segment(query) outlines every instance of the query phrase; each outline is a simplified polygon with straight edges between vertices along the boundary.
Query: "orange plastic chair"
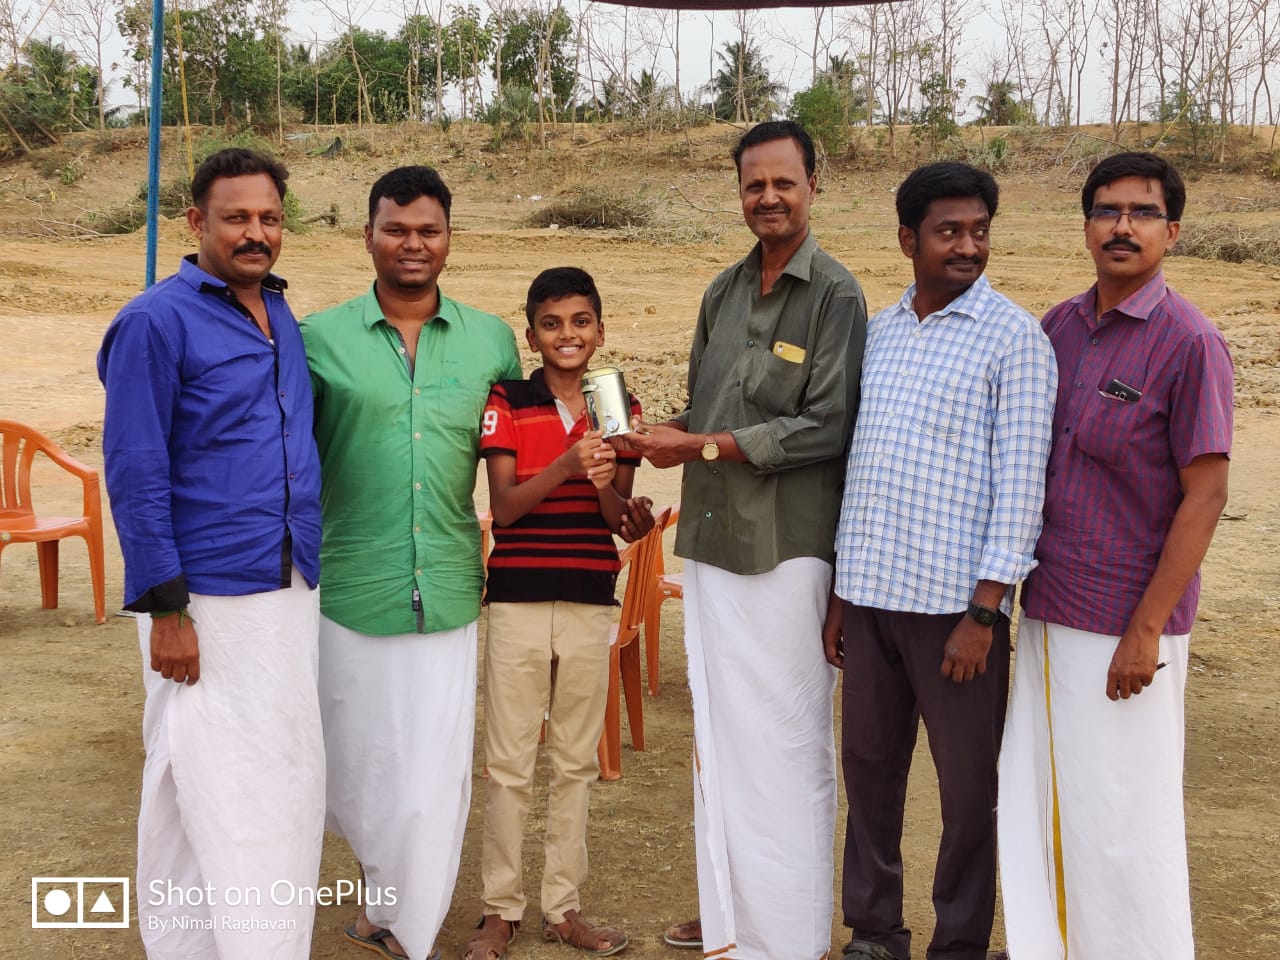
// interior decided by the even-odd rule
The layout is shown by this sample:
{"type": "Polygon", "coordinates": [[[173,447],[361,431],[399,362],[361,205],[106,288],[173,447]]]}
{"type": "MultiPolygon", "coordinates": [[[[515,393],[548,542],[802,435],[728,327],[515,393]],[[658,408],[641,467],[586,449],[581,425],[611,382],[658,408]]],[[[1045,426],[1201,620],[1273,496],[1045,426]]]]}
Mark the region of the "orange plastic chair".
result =
{"type": "MultiPolygon", "coordinates": [[[[683,599],[682,573],[666,574],[663,551],[660,546],[656,558],[654,581],[644,627],[648,688],[651,696],[657,696],[659,689],[659,653],[662,603],[671,598],[683,599]]],[[[671,507],[665,530],[676,526],[680,512],[680,503],[671,507]]]]}
{"type": "Polygon", "coordinates": [[[72,536],[82,536],[87,544],[97,624],[105,623],[104,543],[99,478],[97,472],[73,459],[52,440],[29,426],[10,420],[0,420],[0,551],[15,543],[36,543],[43,609],[55,609],[58,605],[59,563],[59,540],[72,536]],[[36,516],[31,497],[31,468],[37,452],[43,453],[54,463],[80,479],[84,487],[83,517],[36,516]]]}
{"type": "Polygon", "coordinates": [[[654,583],[654,565],[662,547],[662,533],[670,513],[670,508],[663,510],[656,519],[654,528],[642,538],[626,546],[619,557],[629,570],[619,621],[611,630],[610,664],[604,728],[598,750],[601,780],[616,780],[621,778],[621,696],[625,693],[629,727],[634,751],[644,751],[643,704],[640,658],[640,634],[654,583]]]}

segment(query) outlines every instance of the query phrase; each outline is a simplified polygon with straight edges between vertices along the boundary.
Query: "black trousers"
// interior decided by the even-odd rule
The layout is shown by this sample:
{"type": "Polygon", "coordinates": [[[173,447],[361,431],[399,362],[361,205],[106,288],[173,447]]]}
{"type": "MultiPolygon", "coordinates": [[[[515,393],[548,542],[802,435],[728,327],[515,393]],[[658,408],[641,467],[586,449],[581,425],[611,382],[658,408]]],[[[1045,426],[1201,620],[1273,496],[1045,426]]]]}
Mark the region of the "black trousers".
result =
{"type": "Polygon", "coordinates": [[[996,856],[995,817],[998,754],[1008,697],[1010,651],[1008,618],[998,617],[985,673],[959,685],[940,673],[946,640],[964,614],[934,615],[887,611],[844,604],[844,645],[842,763],[848,801],[848,818],[843,864],[842,905],[845,923],[857,938],[880,944],[901,960],[910,958],[911,931],[904,926],[901,842],[908,776],[920,718],[924,719],[939,784],[943,830],[934,874],[933,899],[937,922],[927,954],[928,960],[985,960],[994,916],[996,856]]]}

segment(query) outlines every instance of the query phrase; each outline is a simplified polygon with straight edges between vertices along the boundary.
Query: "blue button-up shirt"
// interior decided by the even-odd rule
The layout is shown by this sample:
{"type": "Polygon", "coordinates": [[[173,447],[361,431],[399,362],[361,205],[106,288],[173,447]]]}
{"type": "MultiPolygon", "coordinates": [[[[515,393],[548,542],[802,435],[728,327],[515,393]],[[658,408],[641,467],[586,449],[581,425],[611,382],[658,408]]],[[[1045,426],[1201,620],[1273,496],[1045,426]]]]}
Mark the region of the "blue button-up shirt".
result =
{"type": "Polygon", "coordinates": [[[312,587],[318,582],[320,534],[320,471],[313,434],[312,399],[304,349],[298,326],[283,296],[284,282],[272,275],[262,285],[273,341],[268,340],[225,284],[198,267],[193,256],[183,261],[179,270],[127,304],[108,328],[98,359],[98,373],[106,389],[104,445],[106,483],[125,564],[125,606],[143,611],[185,604],[186,591],[225,596],[259,593],[287,586],[290,562],[312,587]]]}
{"type": "MultiPolygon", "coordinates": [[[[1035,318],[992,289],[984,275],[945,308],[919,320],[912,306],[916,288],[871,319],[862,378],[862,399],[849,457],[837,542],[836,593],[853,604],[897,611],[947,615],[965,609],[978,579],[1013,584],[1023,579],[1034,564],[1033,552],[1041,526],[1046,464],[1049,453],[1057,371],[1051,346],[1035,318]]],[[[1007,595],[1002,609],[1011,611],[1007,595]]]]}

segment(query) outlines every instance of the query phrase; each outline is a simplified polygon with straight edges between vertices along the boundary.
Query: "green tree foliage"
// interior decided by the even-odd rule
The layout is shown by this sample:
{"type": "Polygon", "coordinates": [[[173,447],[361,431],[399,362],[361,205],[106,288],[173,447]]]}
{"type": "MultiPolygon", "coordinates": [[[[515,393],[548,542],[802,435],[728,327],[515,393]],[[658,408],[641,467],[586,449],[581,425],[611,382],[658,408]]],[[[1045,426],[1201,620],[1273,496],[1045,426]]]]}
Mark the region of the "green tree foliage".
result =
{"type": "Polygon", "coordinates": [[[849,143],[850,129],[840,95],[830,82],[820,79],[812,87],[796,95],[792,102],[790,117],[800,123],[829,155],[841,152],[849,143]]]}
{"type": "Polygon", "coordinates": [[[565,10],[558,5],[551,13],[534,7],[518,11],[503,23],[501,48],[496,52],[501,64],[494,63],[494,77],[501,77],[502,86],[513,84],[531,89],[542,103],[550,99],[558,110],[569,104],[576,81],[572,46],[573,24],[565,10]]]}
{"type": "Polygon", "coordinates": [[[785,91],[785,86],[771,78],[764,57],[757,46],[748,41],[725,43],[723,49],[716,52],[722,64],[712,80],[715,116],[720,119],[741,122],[754,122],[769,119],[778,111],[778,100],[785,91]]]}
{"type": "Polygon", "coordinates": [[[1036,115],[1034,105],[1029,101],[1020,98],[1020,90],[1012,80],[993,80],[988,82],[985,95],[971,98],[970,103],[978,109],[979,115],[974,122],[978,125],[1009,126],[1022,124],[1031,125],[1036,123],[1036,115]]]}
{"type": "MultiPolygon", "coordinates": [[[[165,9],[161,123],[176,124],[184,121],[182,97],[185,86],[189,122],[215,124],[269,122],[276,107],[275,61],[278,51],[274,25],[255,14],[249,0],[211,0],[204,4],[165,9]],[[181,33],[181,58],[178,39],[179,20],[181,33]]],[[[151,0],[138,0],[124,5],[116,23],[135,62],[151,59],[151,0]]],[[[139,81],[132,78],[125,80],[127,87],[139,81]]]]}
{"type": "Polygon", "coordinates": [[[935,148],[956,135],[959,129],[955,119],[955,109],[964,81],[960,80],[955,88],[948,85],[946,78],[942,73],[932,73],[923,80],[920,86],[923,106],[912,115],[912,132],[917,139],[935,148]]]}
{"type": "Polygon", "coordinates": [[[98,76],[95,70],[79,62],[75,54],[51,40],[41,41],[32,39],[22,48],[20,57],[0,72],[0,154],[25,151],[36,145],[56,142],[59,133],[77,129],[87,129],[98,121],[98,76]]]}
{"type": "Polygon", "coordinates": [[[494,54],[495,38],[489,24],[482,20],[479,8],[474,5],[452,7],[450,20],[445,29],[443,48],[444,72],[449,81],[458,84],[463,117],[474,116],[482,107],[483,90],[481,78],[484,69],[494,54]]]}

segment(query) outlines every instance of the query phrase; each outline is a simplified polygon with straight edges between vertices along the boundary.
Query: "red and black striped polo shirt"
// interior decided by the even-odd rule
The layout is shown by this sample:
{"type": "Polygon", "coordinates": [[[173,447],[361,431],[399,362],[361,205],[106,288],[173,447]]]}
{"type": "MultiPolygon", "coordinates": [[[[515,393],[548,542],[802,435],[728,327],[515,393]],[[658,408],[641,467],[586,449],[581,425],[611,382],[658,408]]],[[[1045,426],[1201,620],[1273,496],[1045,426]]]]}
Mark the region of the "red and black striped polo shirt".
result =
{"type": "MultiPolygon", "coordinates": [[[[582,474],[563,483],[527,514],[508,527],[493,526],[494,546],[488,562],[487,600],[494,602],[530,602],[562,600],[594,604],[614,604],[619,561],[614,539],[603,516],[594,485],[582,474]]],[[[582,438],[589,427],[584,413],[567,432],[555,399],[545,383],[541,368],[525,380],[504,380],[493,386],[485,409],[480,446],[481,455],[504,454],[515,456],[517,482],[522,483],[538,475],[568,448],[582,438]]],[[[639,457],[619,455],[618,464],[639,466],[639,457]]],[[[630,396],[631,415],[640,415],[639,401],[630,396]]]]}

